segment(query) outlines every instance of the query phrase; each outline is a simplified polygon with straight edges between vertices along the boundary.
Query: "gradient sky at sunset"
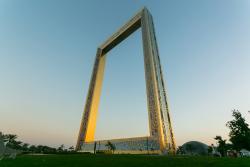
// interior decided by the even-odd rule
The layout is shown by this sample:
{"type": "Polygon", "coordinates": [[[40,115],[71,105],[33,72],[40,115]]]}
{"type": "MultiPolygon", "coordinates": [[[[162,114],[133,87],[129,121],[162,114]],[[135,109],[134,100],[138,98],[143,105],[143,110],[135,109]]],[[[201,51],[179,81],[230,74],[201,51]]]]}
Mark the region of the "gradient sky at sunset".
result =
{"type": "MultiPolygon", "coordinates": [[[[228,130],[225,125],[226,121],[231,120],[231,109],[239,109],[250,124],[250,116],[247,112],[250,108],[250,0],[244,0],[151,0],[126,0],[121,1],[113,0],[102,1],[98,0],[36,0],[0,0],[0,131],[17,134],[21,140],[33,144],[46,144],[52,146],[57,146],[61,144],[75,145],[87,92],[97,47],[145,5],[153,16],[161,61],[163,67],[175,136],[178,145],[191,140],[198,140],[210,144],[214,142],[213,138],[217,135],[221,135],[227,138],[228,130]]],[[[106,139],[126,137],[144,136],[148,134],[148,122],[141,36],[140,29],[132,35],[108,54],[96,134],[96,139],[106,139]]]]}

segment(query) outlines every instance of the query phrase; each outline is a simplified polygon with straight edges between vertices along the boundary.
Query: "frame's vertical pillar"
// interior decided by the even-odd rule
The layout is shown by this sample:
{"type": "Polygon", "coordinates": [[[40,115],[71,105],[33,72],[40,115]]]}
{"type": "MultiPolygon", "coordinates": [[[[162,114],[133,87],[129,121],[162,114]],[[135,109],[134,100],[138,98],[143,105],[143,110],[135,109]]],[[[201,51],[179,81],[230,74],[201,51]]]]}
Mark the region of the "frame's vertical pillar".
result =
{"type": "Polygon", "coordinates": [[[150,26],[152,27],[151,30],[150,28],[152,37],[153,43],[152,41],[153,47],[153,51],[155,66],[155,70],[157,78],[158,92],[159,96],[160,108],[160,115],[162,124],[161,124],[163,132],[163,139],[166,147],[169,153],[170,152],[175,153],[176,149],[176,147],[173,133],[172,126],[170,118],[169,108],[167,99],[166,90],[163,77],[162,68],[159,55],[156,37],[155,34],[154,25],[153,20],[151,14],[149,14],[150,26]]]}
{"type": "Polygon", "coordinates": [[[162,153],[163,152],[167,151],[170,152],[175,152],[175,144],[171,124],[165,88],[160,61],[156,39],[155,34],[153,21],[152,17],[148,11],[144,8],[142,16],[142,31],[143,39],[144,53],[145,69],[147,89],[148,100],[149,120],[151,135],[157,137],[158,137],[162,153]],[[152,132],[157,130],[157,136],[152,132]],[[157,124],[154,123],[156,119],[157,124]]]}
{"type": "Polygon", "coordinates": [[[150,33],[149,23],[147,10],[144,9],[142,13],[141,25],[142,31],[143,44],[144,58],[144,64],[146,81],[147,97],[148,110],[149,116],[150,136],[159,137],[159,132],[160,132],[158,128],[159,126],[159,114],[157,113],[159,109],[157,91],[156,78],[154,70],[154,65],[152,47],[152,41],[150,33]]]}
{"type": "Polygon", "coordinates": [[[102,54],[102,50],[98,48],[94,66],[90,83],[89,88],[88,95],[87,97],[83,115],[81,122],[78,139],[77,142],[76,149],[79,150],[83,142],[95,141],[94,140],[95,131],[96,125],[96,121],[98,112],[98,108],[100,99],[102,84],[104,72],[105,62],[106,56],[102,54]]]}

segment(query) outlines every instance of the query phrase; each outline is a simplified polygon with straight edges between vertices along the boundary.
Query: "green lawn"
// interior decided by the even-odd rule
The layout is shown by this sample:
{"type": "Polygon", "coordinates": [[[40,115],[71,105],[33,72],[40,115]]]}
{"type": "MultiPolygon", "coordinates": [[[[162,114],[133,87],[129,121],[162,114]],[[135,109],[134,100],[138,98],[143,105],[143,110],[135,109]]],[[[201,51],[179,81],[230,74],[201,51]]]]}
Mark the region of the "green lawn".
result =
{"type": "Polygon", "coordinates": [[[0,162],[0,167],[58,167],[92,167],[96,166],[107,167],[155,167],[159,166],[174,167],[250,167],[250,158],[224,158],[202,157],[189,157],[177,156],[173,157],[169,156],[159,156],[137,155],[32,155],[22,155],[17,157],[17,158],[13,160],[9,159],[5,159],[0,162]]]}

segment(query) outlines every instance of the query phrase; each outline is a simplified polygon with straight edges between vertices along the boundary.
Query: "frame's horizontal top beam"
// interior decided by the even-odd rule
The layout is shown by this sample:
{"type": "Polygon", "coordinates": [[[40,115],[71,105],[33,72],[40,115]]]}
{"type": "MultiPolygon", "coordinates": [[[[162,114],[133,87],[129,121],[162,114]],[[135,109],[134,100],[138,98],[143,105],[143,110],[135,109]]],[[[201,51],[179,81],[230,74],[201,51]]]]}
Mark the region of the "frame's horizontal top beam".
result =
{"type": "Polygon", "coordinates": [[[105,54],[121,42],[125,39],[131,34],[139,28],[141,27],[141,19],[143,10],[145,10],[145,8],[141,9],[136,15],[123,26],[107,40],[98,48],[102,49],[102,53],[103,55],[105,54]]]}

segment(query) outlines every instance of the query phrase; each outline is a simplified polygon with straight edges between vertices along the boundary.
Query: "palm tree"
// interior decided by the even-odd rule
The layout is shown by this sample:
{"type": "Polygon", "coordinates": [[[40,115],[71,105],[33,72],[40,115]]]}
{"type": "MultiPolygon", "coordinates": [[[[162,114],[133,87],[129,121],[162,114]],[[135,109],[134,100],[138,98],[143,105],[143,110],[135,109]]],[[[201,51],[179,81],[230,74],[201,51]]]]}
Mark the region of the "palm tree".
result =
{"type": "Polygon", "coordinates": [[[112,151],[113,155],[116,148],[114,144],[112,144],[109,140],[105,146],[108,147],[109,150],[112,151]]]}
{"type": "Polygon", "coordinates": [[[21,144],[23,143],[21,141],[17,141],[15,140],[19,137],[17,135],[13,134],[6,134],[8,135],[4,135],[5,141],[7,142],[6,146],[13,149],[21,150],[22,148],[21,144]]]}

